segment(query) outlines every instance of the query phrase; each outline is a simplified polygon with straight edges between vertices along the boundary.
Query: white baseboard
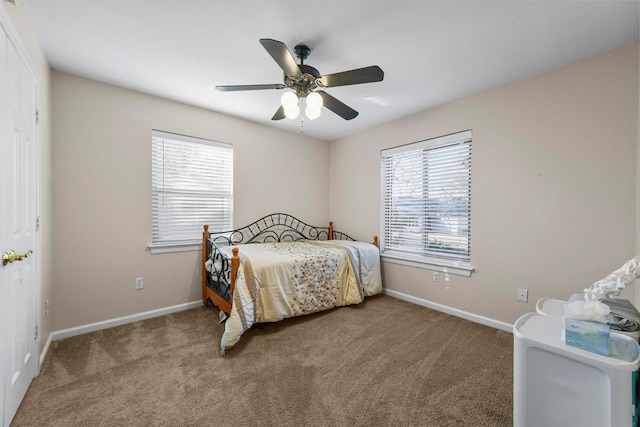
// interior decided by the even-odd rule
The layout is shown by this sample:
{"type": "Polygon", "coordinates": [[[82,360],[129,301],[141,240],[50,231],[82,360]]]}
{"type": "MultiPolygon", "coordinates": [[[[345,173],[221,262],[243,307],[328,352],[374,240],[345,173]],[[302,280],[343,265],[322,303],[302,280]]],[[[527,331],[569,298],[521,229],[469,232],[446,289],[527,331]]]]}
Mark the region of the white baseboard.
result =
{"type": "Polygon", "coordinates": [[[390,296],[406,301],[442,312],[481,324],[508,332],[513,334],[513,325],[493,319],[478,315],[430,301],[412,296],[396,291],[384,288],[383,293],[390,296]]]}
{"type": "Polygon", "coordinates": [[[53,332],[50,337],[50,341],[54,341],[78,335],[122,325],[143,320],[183,311],[202,306],[203,302],[201,300],[192,302],[145,312],[94,323],[76,327],[53,332]]]}

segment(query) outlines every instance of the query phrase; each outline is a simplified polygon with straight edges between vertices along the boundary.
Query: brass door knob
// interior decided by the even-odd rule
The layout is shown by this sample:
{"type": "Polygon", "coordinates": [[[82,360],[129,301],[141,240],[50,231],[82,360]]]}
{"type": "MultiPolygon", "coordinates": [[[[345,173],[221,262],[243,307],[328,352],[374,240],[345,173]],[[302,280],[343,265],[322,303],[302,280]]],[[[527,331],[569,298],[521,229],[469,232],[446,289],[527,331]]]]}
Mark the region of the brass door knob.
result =
{"type": "Polygon", "coordinates": [[[13,250],[9,250],[11,251],[5,252],[2,255],[2,265],[4,266],[15,261],[19,261],[22,260],[32,254],[34,252],[31,250],[29,250],[23,254],[18,254],[13,250]]]}

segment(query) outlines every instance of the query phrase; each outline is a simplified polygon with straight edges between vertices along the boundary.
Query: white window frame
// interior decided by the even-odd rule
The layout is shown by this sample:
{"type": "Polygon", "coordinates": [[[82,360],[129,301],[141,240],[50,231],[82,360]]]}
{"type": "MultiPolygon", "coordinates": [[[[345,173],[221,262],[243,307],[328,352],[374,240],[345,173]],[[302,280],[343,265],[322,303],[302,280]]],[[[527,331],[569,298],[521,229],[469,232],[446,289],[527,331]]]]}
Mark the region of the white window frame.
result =
{"type": "Polygon", "coordinates": [[[149,247],[152,254],[161,253],[200,250],[203,225],[207,224],[217,230],[233,230],[233,148],[230,144],[156,130],[152,130],[152,241],[149,247]]]}
{"type": "MultiPolygon", "coordinates": [[[[384,261],[469,277],[473,269],[471,262],[471,161],[472,135],[471,130],[464,131],[387,149],[381,151],[381,225],[380,240],[381,256],[384,261]],[[449,253],[445,250],[440,252],[431,246],[418,249],[408,246],[403,250],[400,245],[395,245],[385,239],[391,240],[387,231],[387,215],[392,208],[388,197],[391,188],[387,182],[391,171],[387,170],[387,160],[391,158],[406,154],[448,149],[459,145],[463,149],[468,146],[468,156],[465,162],[465,167],[468,167],[468,191],[465,196],[468,201],[468,209],[466,213],[466,223],[462,230],[462,236],[463,246],[466,242],[466,252],[463,248],[461,255],[449,253]]],[[[431,221],[424,210],[422,215],[418,215],[422,230],[418,232],[424,241],[426,234],[426,224],[431,221]]],[[[424,169],[420,169],[419,173],[424,174],[424,169]]],[[[420,191],[428,191],[427,187],[420,191]]]]}

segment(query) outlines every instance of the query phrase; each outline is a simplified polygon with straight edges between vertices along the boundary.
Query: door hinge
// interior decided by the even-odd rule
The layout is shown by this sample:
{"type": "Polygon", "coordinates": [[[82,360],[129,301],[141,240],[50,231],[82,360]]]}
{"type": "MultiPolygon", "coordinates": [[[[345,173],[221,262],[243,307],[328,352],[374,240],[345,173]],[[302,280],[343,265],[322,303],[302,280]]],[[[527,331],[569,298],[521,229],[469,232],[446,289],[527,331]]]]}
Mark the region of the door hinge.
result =
{"type": "Polygon", "coordinates": [[[39,109],[36,109],[35,114],[35,123],[38,124],[39,124],[39,109]]]}
{"type": "Polygon", "coordinates": [[[41,325],[37,324],[35,326],[35,333],[34,340],[37,340],[39,336],[40,332],[40,326],[41,325]]]}
{"type": "Polygon", "coordinates": [[[40,216],[37,216],[36,219],[36,231],[39,231],[40,227],[40,216]]]}

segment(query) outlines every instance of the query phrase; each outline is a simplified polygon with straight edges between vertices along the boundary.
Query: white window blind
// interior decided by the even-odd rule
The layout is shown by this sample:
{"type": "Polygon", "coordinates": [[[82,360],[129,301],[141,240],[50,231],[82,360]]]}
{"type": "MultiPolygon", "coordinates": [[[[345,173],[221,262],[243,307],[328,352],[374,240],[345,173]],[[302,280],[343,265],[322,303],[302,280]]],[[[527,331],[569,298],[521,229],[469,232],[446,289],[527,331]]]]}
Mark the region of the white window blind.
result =
{"type": "Polygon", "coordinates": [[[209,224],[211,230],[232,230],[233,182],[233,145],[153,130],[152,137],[152,246],[176,246],[200,243],[204,224],[209,224]]]}
{"type": "Polygon", "coordinates": [[[382,198],[383,202],[382,223],[382,255],[389,255],[414,261],[443,265],[439,260],[468,264],[470,260],[471,198],[471,159],[472,145],[471,130],[381,151],[382,198]]]}

